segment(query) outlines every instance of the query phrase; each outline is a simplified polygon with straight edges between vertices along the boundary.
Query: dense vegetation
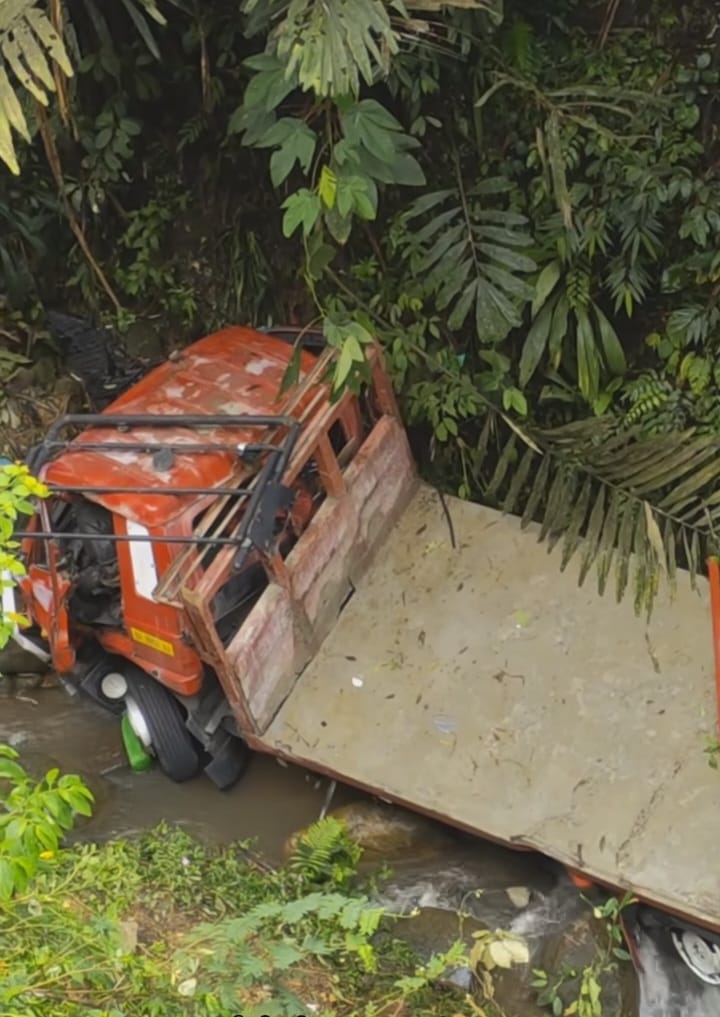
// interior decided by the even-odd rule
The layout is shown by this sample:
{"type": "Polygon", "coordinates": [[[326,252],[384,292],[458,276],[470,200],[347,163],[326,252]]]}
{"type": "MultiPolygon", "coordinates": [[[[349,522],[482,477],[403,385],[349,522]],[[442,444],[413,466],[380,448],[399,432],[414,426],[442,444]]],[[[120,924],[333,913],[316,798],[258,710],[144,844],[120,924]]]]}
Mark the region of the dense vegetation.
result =
{"type": "Polygon", "coordinates": [[[489,933],[479,936],[471,960],[461,940],[423,963],[398,937],[399,920],[386,914],[371,901],[372,885],[364,885],[355,874],[360,852],[337,820],[328,819],[308,829],[294,855],[281,869],[272,869],[251,854],[247,843],[209,850],[183,832],[163,826],[135,840],[62,847],[61,839],[78,817],[91,815],[92,795],[79,778],[51,771],[38,782],[22,768],[14,751],[0,745],[0,926],[4,947],[0,968],[0,1003],[3,1015],[77,1017],[162,1017],[186,1014],[201,1017],[235,1014],[280,1016],[311,1012],[328,1017],[363,1014],[368,1017],[486,1013],[496,1017],[495,1008],[484,1011],[447,982],[447,974],[461,964],[480,963],[491,988],[490,971],[528,961],[527,947],[516,936],[489,933]]]}
{"type": "Polygon", "coordinates": [[[620,965],[627,962],[619,919],[630,898],[608,900],[593,909],[600,936],[582,965],[527,972],[531,952],[521,936],[492,929],[465,927],[470,915],[457,912],[457,939],[422,959],[403,940],[403,929],[420,911],[392,915],[377,904],[388,870],[360,876],[357,868],[363,852],[339,819],[328,816],[299,835],[293,854],[283,866],[273,869],[255,855],[247,842],[210,849],[180,830],[163,825],[137,838],[64,846],[63,838],[79,818],[92,814],[93,795],[78,777],[52,770],[39,779],[26,772],[13,749],[0,745],[0,929],[4,947],[0,965],[0,1006],[7,1017],[217,1017],[221,1014],[282,1017],[309,1013],[329,1017],[516,1017],[501,1005],[501,976],[519,965],[540,1008],[555,1017],[626,1017],[615,986],[620,965]],[[452,977],[460,969],[474,973],[470,992],[459,989],[452,977]]]}
{"type": "Polygon", "coordinates": [[[0,178],[3,420],[18,419],[11,375],[51,354],[41,326],[43,306],[97,313],[122,331],[153,323],[166,344],[188,340],[230,321],[322,321],[328,341],[339,348],[338,382],[351,382],[363,372],[363,346],[373,334],[383,343],[424,467],[455,491],[540,518],[553,541],[565,535],[565,561],[582,547],[584,574],[595,561],[603,587],[615,557],[618,594],[629,585],[628,555],[637,552],[633,582],[637,605],[650,604],[661,567],[672,576],[677,562],[698,570],[715,547],[720,409],[715,343],[720,330],[720,193],[716,115],[720,74],[714,5],[676,0],[504,0],[392,0],[248,0],[243,1],[127,0],[111,7],[91,0],[4,0],[0,6],[0,178]]]}

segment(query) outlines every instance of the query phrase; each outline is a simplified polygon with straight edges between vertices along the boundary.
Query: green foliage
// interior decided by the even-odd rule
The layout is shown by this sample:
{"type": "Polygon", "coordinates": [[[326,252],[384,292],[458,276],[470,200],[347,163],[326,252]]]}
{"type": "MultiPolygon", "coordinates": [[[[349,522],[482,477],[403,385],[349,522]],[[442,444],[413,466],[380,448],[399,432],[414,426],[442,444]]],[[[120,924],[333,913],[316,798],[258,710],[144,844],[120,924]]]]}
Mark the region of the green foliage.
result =
{"type": "MultiPolygon", "coordinates": [[[[26,95],[45,107],[49,107],[49,94],[60,92],[60,101],[63,115],[67,116],[64,79],[72,78],[74,73],[63,32],[62,14],[49,16],[36,0],[4,0],[0,12],[0,159],[15,175],[20,172],[12,134],[14,129],[28,144],[32,138],[25,107],[26,95]],[[8,72],[12,72],[16,85],[11,79],[8,72]]],[[[143,10],[157,23],[163,25],[165,21],[154,0],[122,0],[122,5],[138,33],[155,57],[160,55],[143,10]]],[[[89,15],[99,32],[101,40],[107,40],[109,33],[106,22],[91,0],[85,0],[89,15]]]]}
{"type": "Polygon", "coordinates": [[[163,200],[153,200],[128,215],[126,229],[118,241],[122,251],[116,271],[116,278],[122,290],[140,306],[152,297],[165,312],[186,325],[192,322],[197,307],[191,289],[182,285],[177,278],[175,268],[167,258],[164,249],[168,244],[174,224],[187,205],[190,196],[183,194],[176,196],[166,194],[163,200]]]}
{"type": "Polygon", "coordinates": [[[434,984],[450,964],[464,963],[459,946],[423,965],[394,936],[392,920],[356,891],[340,892],[331,885],[308,891],[289,870],[270,870],[254,861],[245,843],[209,850],[181,831],[162,826],[136,840],[61,849],[39,870],[27,892],[0,902],[0,934],[8,947],[1,961],[0,1006],[9,1015],[51,1010],[60,1017],[92,1013],[100,1017],[163,1017],[168,1014],[214,1017],[221,1012],[295,1014],[312,1009],[345,1017],[361,1012],[391,1012],[407,1001],[419,1017],[466,1012],[460,994],[436,991],[434,984]]]}
{"type": "Polygon", "coordinates": [[[92,794],[79,777],[72,775],[60,775],[57,769],[50,770],[40,782],[34,781],[17,761],[19,757],[17,752],[8,746],[0,744],[0,901],[7,901],[13,894],[25,891],[31,881],[47,863],[51,863],[59,850],[61,839],[73,826],[77,815],[91,816],[92,794]]]}
{"type": "Polygon", "coordinates": [[[249,59],[246,64],[255,73],[246,90],[243,103],[230,120],[229,133],[241,133],[245,144],[261,149],[272,149],[269,167],[272,184],[280,188],[297,168],[309,184],[292,192],[284,201],[283,234],[290,238],[300,227],[306,241],[312,237],[307,248],[307,270],[311,278],[317,279],[334,252],[327,239],[343,246],[348,241],[354,220],[371,221],[377,217],[379,187],[392,184],[416,186],[424,183],[424,175],[417,160],[410,152],[420,144],[405,132],[397,119],[375,99],[339,99],[332,106],[316,102],[306,103],[302,116],[278,116],[279,108],[297,86],[297,80],[276,55],[266,53],[249,59]]]}
{"type": "MultiPolygon", "coordinates": [[[[327,341],[338,350],[334,391],[361,382],[369,336],[380,339],[407,419],[429,443],[423,461],[435,479],[466,496],[486,496],[491,473],[501,463],[508,484],[523,455],[502,459],[506,428],[535,432],[603,416],[644,440],[677,431],[714,435],[720,426],[718,387],[720,191],[716,178],[718,144],[712,127],[720,77],[706,14],[695,4],[692,19],[668,3],[629,10],[630,30],[602,32],[577,4],[555,0],[551,16],[520,0],[502,4],[323,0],[245,0],[242,16],[230,0],[204,6],[176,0],[161,35],[154,28],[162,19],[153,3],[124,2],[115,9],[81,0],[66,11],[63,38],[76,75],[52,74],[59,91],[46,116],[61,165],[49,167],[18,77],[8,70],[33,140],[23,148],[23,175],[0,182],[0,287],[16,305],[34,300],[98,304],[98,263],[125,318],[158,315],[171,341],[228,322],[323,321],[327,341]],[[66,199],[77,220],[72,230],[61,215],[66,199]]],[[[613,491],[627,491],[626,477],[616,475],[613,491]]],[[[13,1],[18,11],[41,6],[13,1]]]]}
{"type": "MultiPolygon", "coordinates": [[[[285,78],[295,79],[304,91],[312,91],[319,97],[358,94],[361,78],[367,85],[372,84],[377,74],[387,75],[392,57],[398,50],[397,37],[391,26],[390,9],[403,11],[403,3],[392,0],[387,4],[382,0],[332,0],[322,3],[311,0],[290,0],[283,19],[270,35],[270,45],[285,68],[285,78]]],[[[245,0],[243,8],[247,14],[259,8],[259,0],[245,0]]]]}
{"type": "Polygon", "coordinates": [[[19,174],[20,169],[15,152],[12,134],[13,129],[29,143],[30,135],[26,115],[15,85],[11,81],[7,70],[12,72],[18,85],[44,107],[49,104],[48,93],[57,91],[53,71],[55,67],[68,78],[73,72],[63,40],[45,11],[39,8],[36,0],[6,0],[0,7],[0,160],[15,174],[19,174]]]}
{"type": "MultiPolygon", "coordinates": [[[[48,489],[31,476],[27,467],[19,464],[0,466],[0,588],[12,585],[17,577],[25,573],[24,566],[16,554],[18,542],[13,539],[13,532],[20,517],[32,515],[35,510],[31,499],[47,497],[48,489]]],[[[15,626],[23,621],[22,616],[13,616],[7,617],[0,606],[0,648],[6,645],[15,626]]]]}
{"type": "Polygon", "coordinates": [[[689,431],[646,437],[621,427],[609,417],[596,420],[579,421],[550,430],[534,430],[529,445],[513,430],[500,439],[497,455],[490,459],[491,419],[487,419],[479,445],[488,462],[483,484],[484,497],[507,512],[519,512],[524,527],[539,518],[539,539],[548,541],[549,550],[562,540],[561,569],[580,553],[579,581],[582,585],[592,566],[596,565],[599,593],[604,593],[614,564],[616,599],[621,600],[632,576],[636,611],[650,610],[663,573],[673,586],[680,561],[689,571],[692,584],[709,556],[716,552],[720,497],[717,493],[718,472],[716,436],[689,431]]]}
{"type": "Polygon", "coordinates": [[[447,311],[447,326],[453,331],[461,330],[472,312],[476,338],[481,346],[499,344],[522,320],[522,309],[533,299],[534,289],[523,279],[523,274],[534,272],[536,264],[525,252],[531,243],[526,217],[507,209],[489,208],[484,198],[507,192],[513,186],[505,178],[490,178],[480,182],[467,194],[461,180],[457,189],[425,194],[413,204],[402,219],[406,224],[434,211],[433,218],[408,238],[409,269],[414,274],[425,278],[427,289],[433,296],[437,312],[447,311]]]}
{"type": "Polygon", "coordinates": [[[590,296],[588,272],[573,270],[564,273],[560,261],[548,262],[538,277],[532,311],[532,321],[524,343],[519,365],[519,382],[522,387],[526,386],[541,361],[547,357],[553,370],[558,371],[568,354],[567,344],[572,344],[580,393],[598,413],[604,412],[610,401],[609,393],[600,393],[603,376],[623,377],[627,368],[625,355],[616,331],[600,307],[590,296]]]}
{"type": "Polygon", "coordinates": [[[621,922],[622,912],[636,902],[630,893],[621,898],[612,897],[593,909],[594,918],[603,925],[603,940],[593,961],[580,971],[570,968],[550,973],[540,969],[533,969],[533,987],[538,990],[537,1005],[547,1008],[554,1017],[604,1017],[605,1011],[603,999],[603,978],[615,972],[619,962],[626,963],[632,958],[625,948],[621,922]]]}
{"type": "Polygon", "coordinates": [[[348,836],[346,825],[331,816],[311,825],[299,840],[288,863],[289,870],[310,883],[331,881],[332,885],[340,889],[346,888],[356,871],[362,852],[356,843],[348,836]]]}

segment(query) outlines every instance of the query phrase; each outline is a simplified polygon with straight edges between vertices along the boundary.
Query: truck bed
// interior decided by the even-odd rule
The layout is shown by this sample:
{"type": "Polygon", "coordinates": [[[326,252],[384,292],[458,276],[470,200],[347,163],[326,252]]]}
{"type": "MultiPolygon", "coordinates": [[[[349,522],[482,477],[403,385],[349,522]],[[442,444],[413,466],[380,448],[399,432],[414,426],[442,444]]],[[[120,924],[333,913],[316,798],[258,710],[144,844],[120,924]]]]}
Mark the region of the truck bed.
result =
{"type": "Polygon", "coordinates": [[[681,573],[675,599],[660,595],[649,624],[634,615],[631,596],[618,606],[611,591],[600,598],[593,575],[578,589],[576,562],[561,574],[559,549],[549,555],[532,528],[522,531],[518,520],[474,504],[448,499],[457,545],[454,550],[438,494],[421,486],[326,640],[274,718],[263,739],[269,750],[497,841],[540,851],[605,883],[631,889],[650,902],[715,927],[720,926],[720,874],[716,853],[720,838],[720,774],[709,767],[705,739],[714,729],[715,708],[709,599],[704,579],[695,593],[681,573]]]}

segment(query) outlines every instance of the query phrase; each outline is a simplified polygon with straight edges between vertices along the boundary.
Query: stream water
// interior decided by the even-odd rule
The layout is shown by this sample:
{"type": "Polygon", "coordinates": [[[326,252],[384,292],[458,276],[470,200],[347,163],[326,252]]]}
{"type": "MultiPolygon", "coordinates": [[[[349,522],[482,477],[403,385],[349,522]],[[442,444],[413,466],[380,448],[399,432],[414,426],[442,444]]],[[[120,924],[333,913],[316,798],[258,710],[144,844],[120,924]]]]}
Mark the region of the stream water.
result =
{"type": "MultiPolygon", "coordinates": [[[[83,827],[82,836],[99,840],[138,833],[164,820],[179,825],[207,841],[220,842],[251,838],[269,860],[279,860],[288,836],[318,818],[328,790],[327,782],[299,769],[281,766],[270,758],[255,758],[246,777],[231,792],[219,793],[203,777],[184,785],[174,785],[156,770],[134,775],[126,766],[117,722],[55,687],[0,698],[0,742],[12,743],[22,754],[23,762],[35,772],[53,765],[82,775],[96,792],[96,815],[83,827]]],[[[436,830],[427,840],[389,859],[393,874],[382,899],[386,907],[403,913],[419,906],[422,920],[404,922],[405,933],[423,953],[447,947],[461,931],[467,934],[475,927],[506,928],[523,934],[530,944],[532,965],[548,969],[586,934],[588,907],[568,880],[543,858],[506,850],[476,839],[436,830]],[[461,907],[470,917],[459,931],[456,910],[461,907]]],[[[639,1017],[719,1017],[720,989],[700,984],[677,958],[664,938],[644,936],[639,939],[642,972],[638,981],[629,969],[626,989],[624,1002],[639,1017]]],[[[529,987],[514,976],[501,986],[504,1006],[513,1017],[541,1017],[548,1012],[537,1008],[529,987]]],[[[363,799],[356,791],[340,787],[333,796],[332,808],[363,799]]]]}

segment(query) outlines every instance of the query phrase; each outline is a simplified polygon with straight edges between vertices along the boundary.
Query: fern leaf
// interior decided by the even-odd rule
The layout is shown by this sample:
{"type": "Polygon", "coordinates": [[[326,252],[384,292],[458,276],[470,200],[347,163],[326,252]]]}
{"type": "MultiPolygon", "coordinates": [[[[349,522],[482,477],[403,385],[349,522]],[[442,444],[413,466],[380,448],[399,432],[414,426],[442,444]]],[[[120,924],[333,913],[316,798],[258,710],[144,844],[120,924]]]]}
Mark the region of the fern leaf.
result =
{"type": "Polygon", "coordinates": [[[6,164],[13,174],[18,175],[20,171],[14,149],[10,125],[8,120],[2,107],[0,107],[0,159],[6,164]]]}
{"type": "Polygon", "coordinates": [[[606,585],[615,551],[616,542],[620,520],[620,497],[615,490],[609,492],[608,507],[601,533],[597,563],[598,592],[604,594],[606,585]]]}
{"type": "Polygon", "coordinates": [[[145,17],[132,0],[122,0],[123,5],[148,50],[156,60],[160,60],[160,52],[154,37],[145,17]]]}
{"type": "Polygon", "coordinates": [[[648,554],[651,548],[654,555],[657,563],[664,568],[666,567],[665,556],[665,550],[661,533],[650,504],[645,500],[642,505],[645,524],[644,536],[648,554]]]}
{"type": "Polygon", "coordinates": [[[36,80],[42,83],[48,91],[55,91],[55,83],[45,54],[26,22],[20,21],[14,29],[14,38],[23,54],[23,58],[36,80]]]}
{"type": "Polygon", "coordinates": [[[666,449],[660,461],[656,461],[633,476],[631,484],[633,492],[641,498],[658,491],[670,483],[676,484],[680,478],[689,473],[695,477],[699,468],[704,464],[709,457],[716,459],[717,450],[711,438],[705,437],[699,439],[690,446],[681,444],[675,449],[666,449]]]}
{"type": "Polygon", "coordinates": [[[44,106],[48,106],[48,98],[44,90],[39,87],[24,63],[22,50],[17,39],[13,36],[0,37],[0,46],[2,53],[10,68],[21,85],[39,102],[44,106]]]}
{"type": "Polygon", "coordinates": [[[297,74],[302,88],[307,91],[312,90],[320,97],[332,95],[358,95],[361,78],[370,86],[376,76],[388,73],[390,57],[398,51],[398,41],[384,3],[378,0],[297,0],[289,8],[287,15],[277,28],[275,33],[278,54],[287,64],[287,76],[297,74]]]}
{"type": "Polygon", "coordinates": [[[695,500],[689,508],[682,512],[677,513],[678,518],[682,523],[692,527],[699,525],[708,515],[714,526],[720,519],[716,518],[720,508],[720,489],[711,494],[699,505],[695,500]]]}
{"type": "Polygon", "coordinates": [[[653,547],[648,541],[649,534],[648,529],[650,516],[644,511],[637,511],[632,547],[635,563],[635,569],[633,579],[634,603],[635,613],[639,614],[644,607],[650,611],[657,583],[656,582],[658,571],[653,547]]]}
{"type": "Polygon", "coordinates": [[[665,559],[667,576],[672,590],[676,587],[677,567],[676,542],[675,529],[671,520],[666,518],[663,534],[663,544],[665,552],[665,559]]]}
{"type": "Polygon", "coordinates": [[[690,534],[690,539],[685,541],[686,552],[691,585],[693,589],[697,589],[696,578],[702,567],[703,563],[701,559],[700,540],[700,536],[698,530],[693,530],[690,534]]]}
{"type": "Polygon", "coordinates": [[[580,480],[580,475],[570,470],[566,476],[566,480],[562,494],[562,499],[558,508],[558,512],[548,535],[547,542],[548,553],[552,552],[559,541],[567,532],[572,523],[577,506],[573,506],[577,485],[580,480]]]}
{"type": "Polygon", "coordinates": [[[716,447],[714,456],[709,463],[675,487],[670,495],[662,501],[659,507],[665,512],[671,514],[684,508],[710,484],[717,486],[717,482],[720,477],[720,457],[718,457],[716,447]]]}
{"type": "Polygon", "coordinates": [[[635,530],[638,513],[638,504],[634,501],[626,500],[623,506],[617,542],[616,583],[616,598],[619,603],[625,594],[629,577],[630,561],[635,544],[635,530]]]}

